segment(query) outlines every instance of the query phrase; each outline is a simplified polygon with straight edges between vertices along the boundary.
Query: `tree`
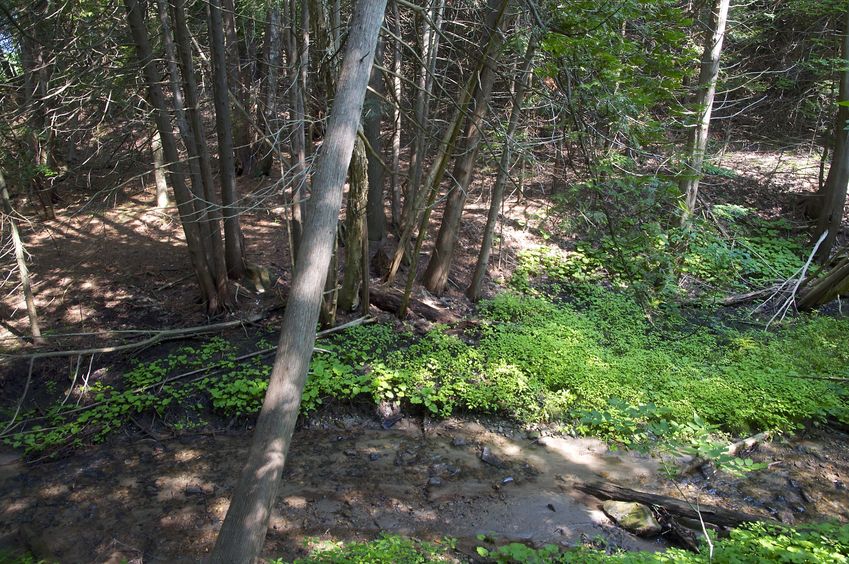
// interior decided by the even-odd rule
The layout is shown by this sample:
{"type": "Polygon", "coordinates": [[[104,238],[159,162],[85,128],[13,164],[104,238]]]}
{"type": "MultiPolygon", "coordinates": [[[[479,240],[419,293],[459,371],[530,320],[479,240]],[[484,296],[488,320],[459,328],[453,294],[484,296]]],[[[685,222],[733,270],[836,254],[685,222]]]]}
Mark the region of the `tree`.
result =
{"type": "MultiPolygon", "coordinates": [[[[241,279],[245,273],[244,255],[238,209],[236,205],[238,199],[235,182],[235,167],[233,141],[233,126],[230,116],[227,58],[224,41],[224,22],[221,0],[209,0],[209,32],[213,62],[215,115],[219,154],[219,174],[221,189],[224,230],[225,259],[228,276],[232,279],[241,279]]],[[[246,152],[244,147],[238,147],[240,154],[250,154],[250,146],[246,152]]],[[[248,155],[247,160],[252,160],[248,155]]]]}
{"type": "Polygon", "coordinates": [[[232,496],[230,506],[213,550],[211,561],[230,564],[253,562],[261,550],[267,531],[271,506],[276,496],[298,414],[301,396],[313,350],[322,292],[334,243],[345,178],[355,143],[376,43],[387,0],[358,0],[353,12],[325,141],[319,153],[302,243],[298,256],[271,377],[246,463],[232,496]]]}
{"type": "Polygon", "coordinates": [[[179,165],[179,158],[176,142],[171,127],[166,104],[143,16],[141,7],[136,0],[124,0],[128,21],[137,55],[147,86],[148,98],[161,139],[165,160],[169,163],[168,178],[174,193],[192,264],[201,288],[203,298],[210,312],[216,312],[220,310],[226,297],[220,295],[215,283],[213,273],[204,243],[200,233],[195,198],[186,185],[184,175],[179,165]]]}
{"type": "Polygon", "coordinates": [[[44,344],[44,340],[41,334],[40,325],[32,291],[29,272],[26,262],[26,255],[21,237],[18,229],[6,184],[5,177],[0,170],[0,196],[5,222],[9,223],[13,248],[25,303],[33,340],[36,345],[44,344]]]}
{"type": "Polygon", "coordinates": [[[473,301],[477,301],[480,297],[482,282],[488,265],[496,223],[501,210],[505,185],[508,178],[511,161],[511,147],[522,110],[522,105],[527,87],[536,48],[536,38],[532,35],[528,44],[523,65],[514,82],[513,104],[506,132],[504,147],[500,161],[497,177],[491,193],[491,200],[484,232],[474,273],[471,282],[466,291],[466,295],[473,301]]]}
{"type": "Polygon", "coordinates": [[[468,110],[469,117],[454,168],[453,175],[455,184],[449,191],[439,231],[423,279],[424,286],[431,292],[438,295],[442,293],[446,284],[454,252],[460,233],[460,226],[468,192],[474,176],[474,167],[482,133],[483,121],[486,115],[495,79],[495,57],[501,47],[500,30],[509,0],[492,0],[489,7],[490,11],[487,24],[490,38],[486,47],[481,55],[483,64],[473,101],[468,110]]]}
{"type": "Polygon", "coordinates": [[[707,32],[701,64],[695,101],[696,123],[689,133],[685,169],[679,181],[679,189],[685,197],[685,208],[681,222],[686,223],[695,210],[698,194],[699,183],[708,140],[709,129],[717,81],[720,68],[720,60],[729,8],[730,0],[716,0],[711,13],[711,22],[707,32]]]}
{"type": "Polygon", "coordinates": [[[839,76],[839,89],[837,103],[837,115],[834,133],[834,145],[830,167],[826,181],[819,193],[819,214],[816,225],[813,240],[818,240],[823,233],[828,232],[825,239],[818,249],[817,258],[822,263],[827,262],[843,219],[849,181],[849,11],[847,11],[844,31],[841,43],[841,51],[843,66],[839,76]]]}

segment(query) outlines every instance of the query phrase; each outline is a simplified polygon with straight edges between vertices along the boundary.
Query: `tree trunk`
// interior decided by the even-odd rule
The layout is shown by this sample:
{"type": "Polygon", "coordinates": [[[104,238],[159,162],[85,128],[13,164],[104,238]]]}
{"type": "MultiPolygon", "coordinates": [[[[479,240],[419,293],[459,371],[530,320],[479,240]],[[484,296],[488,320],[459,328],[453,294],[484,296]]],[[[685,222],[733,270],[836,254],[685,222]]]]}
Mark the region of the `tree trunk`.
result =
{"type": "Polygon", "coordinates": [[[513,99],[513,104],[506,133],[505,143],[500,162],[499,169],[495,184],[492,190],[490,206],[475,270],[470,284],[466,291],[466,295],[473,301],[477,301],[480,297],[482,282],[487,270],[495,228],[502,205],[504,189],[509,173],[511,161],[511,149],[512,139],[518,125],[522,105],[533,61],[536,45],[533,35],[529,40],[521,72],[516,78],[513,99]]]}
{"type": "Polygon", "coordinates": [[[200,237],[191,193],[186,186],[184,176],[178,165],[179,157],[166,106],[146,28],[141,7],[136,0],[124,0],[128,21],[140,66],[143,72],[148,92],[148,101],[152,108],[156,124],[161,138],[165,160],[169,163],[168,178],[173,189],[192,264],[209,312],[218,312],[222,305],[217,293],[202,241],[200,237]]]}
{"type": "Polygon", "coordinates": [[[345,220],[345,261],[342,285],[339,294],[338,306],[342,311],[349,312],[356,308],[360,297],[358,291],[362,282],[364,269],[368,270],[368,264],[363,262],[363,239],[368,240],[367,231],[370,232],[370,227],[366,220],[368,196],[370,196],[371,183],[369,177],[370,169],[364,142],[358,138],[354,150],[349,170],[349,184],[347,208],[345,220]]]}
{"type": "Polygon", "coordinates": [[[695,210],[698,194],[699,183],[702,173],[702,168],[708,141],[709,128],[717,80],[720,68],[720,60],[730,2],[730,0],[715,0],[711,21],[711,26],[706,38],[701,64],[695,103],[695,110],[698,117],[694,127],[689,131],[687,154],[679,186],[681,193],[685,195],[685,209],[682,215],[682,224],[687,223],[695,210]]]}
{"type": "Polygon", "coordinates": [[[339,247],[338,243],[339,235],[337,222],[337,235],[334,240],[328,271],[325,281],[324,291],[322,297],[322,303],[320,308],[319,321],[321,329],[331,329],[335,324],[339,293],[338,280],[338,257],[339,247]]]}
{"type": "Polygon", "coordinates": [[[213,88],[219,157],[219,174],[224,225],[224,243],[227,274],[231,279],[238,280],[244,277],[245,271],[244,254],[238,209],[236,205],[238,199],[235,181],[235,168],[233,144],[233,127],[231,122],[228,86],[227,59],[224,42],[224,26],[221,0],[209,0],[209,31],[212,55],[214,80],[213,88]]]}
{"type": "Polygon", "coordinates": [[[45,219],[55,219],[55,212],[53,206],[53,190],[51,181],[47,173],[53,169],[54,161],[52,151],[54,132],[49,119],[49,100],[48,96],[51,65],[49,61],[48,43],[53,34],[45,26],[49,3],[44,0],[36,0],[28,9],[28,16],[31,20],[31,30],[34,36],[24,35],[21,41],[20,57],[24,73],[24,104],[29,114],[29,124],[30,130],[28,136],[32,155],[34,171],[30,188],[42,208],[45,219]]]}
{"type": "MultiPolygon", "coordinates": [[[[197,214],[208,255],[211,255],[209,261],[220,297],[224,305],[231,305],[228,288],[225,252],[221,232],[221,211],[215,191],[211,160],[202,119],[198,89],[192,55],[191,39],[185,9],[185,0],[172,0],[173,15],[175,32],[175,46],[180,58],[183,87],[188,108],[183,119],[189,123],[180,127],[189,153],[194,189],[197,214]]],[[[174,84],[175,104],[179,101],[180,86],[174,84]]],[[[182,115],[182,102],[178,107],[182,115]]],[[[176,76],[172,79],[176,82],[176,76]]]]}
{"type": "Polygon", "coordinates": [[[482,54],[483,66],[474,100],[469,109],[469,117],[461,146],[461,150],[456,160],[453,175],[456,185],[450,190],[435,244],[423,280],[425,287],[432,293],[438,295],[444,291],[460,231],[460,225],[468,191],[474,176],[474,166],[481,137],[481,130],[487,111],[495,79],[494,58],[502,44],[500,29],[509,0],[491,0],[487,25],[490,39],[487,47],[482,54]]]}
{"type": "Polygon", "coordinates": [[[429,22],[423,21],[422,42],[422,65],[419,72],[414,114],[416,132],[411,151],[408,185],[401,217],[401,226],[403,230],[413,220],[417,212],[420,198],[419,194],[422,181],[424,166],[423,162],[427,138],[429,106],[435,69],[437,60],[438,49],[445,4],[444,0],[437,0],[433,7],[432,16],[433,30],[429,22]]]}
{"type": "Polygon", "coordinates": [[[809,310],[819,306],[830,302],[840,296],[844,296],[849,294],[849,258],[843,258],[824,276],[818,280],[811,282],[803,291],[797,302],[797,306],[799,310],[809,310]]]}
{"type": "Polygon", "coordinates": [[[309,182],[306,161],[306,126],[305,99],[307,88],[310,43],[308,2],[294,2],[290,2],[291,13],[290,22],[293,31],[297,20],[297,4],[301,6],[301,20],[300,49],[298,47],[294,31],[290,34],[290,51],[292,55],[291,84],[290,88],[293,113],[294,129],[291,139],[291,151],[294,159],[292,190],[291,228],[293,243],[293,262],[296,258],[301,239],[303,221],[301,201],[307,196],[309,182]]]}
{"type": "Polygon", "coordinates": [[[301,396],[314,344],[322,291],[334,242],[345,177],[353,149],[363,105],[374,49],[387,0],[358,0],[352,16],[343,61],[337,84],[337,93],[329,120],[327,134],[316,164],[316,172],[303,239],[283,321],[275,362],[247,461],[231,499],[231,503],[211,557],[211,562],[233,564],[253,562],[260,552],[266,535],[272,505],[276,497],[298,413],[301,396]]]}
{"type": "Polygon", "coordinates": [[[834,148],[826,182],[818,194],[820,212],[813,238],[815,242],[828,229],[828,233],[818,250],[816,257],[821,264],[827,262],[833,247],[843,219],[849,181],[849,81],[849,12],[847,12],[841,47],[841,53],[843,60],[843,67],[840,73],[837,118],[834,137],[834,148]]]}
{"type": "Polygon", "coordinates": [[[393,103],[393,128],[390,184],[391,200],[391,216],[393,227],[397,233],[400,229],[401,206],[399,177],[400,165],[401,135],[402,61],[403,43],[398,5],[397,0],[392,0],[391,4],[393,16],[391,25],[394,36],[393,42],[392,79],[393,103]]]}
{"type": "MultiPolygon", "coordinates": [[[[383,76],[380,70],[374,67],[371,72],[370,87],[366,97],[363,121],[364,134],[370,147],[367,157],[368,163],[368,198],[367,215],[369,239],[373,241],[382,241],[386,235],[385,201],[383,188],[384,180],[384,172],[383,167],[384,153],[380,134],[383,112],[383,101],[384,95],[383,76]]],[[[378,40],[375,57],[375,65],[383,65],[383,42],[378,40]]]]}
{"type": "Polygon", "coordinates": [[[167,183],[165,175],[165,162],[162,147],[161,138],[158,131],[154,131],[152,137],[151,148],[153,159],[153,171],[156,188],[156,208],[163,209],[170,205],[167,183]]]}
{"type": "MultiPolygon", "coordinates": [[[[267,46],[265,61],[266,69],[264,87],[264,93],[261,106],[264,110],[260,125],[263,131],[273,139],[274,147],[277,147],[278,131],[279,126],[277,118],[277,104],[278,69],[280,62],[280,45],[281,41],[280,24],[281,13],[279,4],[275,4],[268,10],[268,28],[265,41],[267,46]]],[[[259,144],[260,153],[259,168],[261,174],[269,177],[273,163],[274,149],[259,144]]]]}
{"type": "MultiPolygon", "coordinates": [[[[405,208],[404,215],[410,218],[402,221],[403,228],[385,279],[386,285],[391,285],[394,281],[409,243],[416,228],[416,218],[419,211],[423,207],[422,217],[418,223],[419,235],[416,245],[416,250],[411,257],[411,273],[415,276],[417,256],[426,235],[426,231],[433,205],[436,201],[450,154],[454,151],[455,144],[465,118],[464,109],[468,104],[476,84],[480,66],[469,77],[460,95],[460,99],[450,122],[441,139],[438,152],[430,168],[424,185],[428,188],[427,201],[405,202],[405,208]]],[[[399,316],[403,316],[405,311],[398,311],[399,316]]]]}
{"type": "MultiPolygon", "coordinates": [[[[244,110],[250,108],[248,83],[249,79],[242,71],[242,56],[240,52],[236,22],[235,6],[233,0],[218,0],[219,13],[222,19],[220,28],[226,38],[225,66],[221,69],[227,69],[228,81],[233,90],[236,101],[244,110]]],[[[253,171],[251,140],[248,117],[245,113],[237,112],[231,135],[235,145],[232,149],[234,153],[234,172],[237,168],[240,174],[251,176],[253,171]]]]}
{"type": "Polygon", "coordinates": [[[10,225],[11,236],[23,294],[30,325],[33,343],[37,345],[43,345],[45,341],[42,336],[36,308],[32,291],[29,272],[26,262],[26,255],[14,215],[14,211],[12,207],[3,172],[0,169],[0,194],[3,210],[10,225]]]}

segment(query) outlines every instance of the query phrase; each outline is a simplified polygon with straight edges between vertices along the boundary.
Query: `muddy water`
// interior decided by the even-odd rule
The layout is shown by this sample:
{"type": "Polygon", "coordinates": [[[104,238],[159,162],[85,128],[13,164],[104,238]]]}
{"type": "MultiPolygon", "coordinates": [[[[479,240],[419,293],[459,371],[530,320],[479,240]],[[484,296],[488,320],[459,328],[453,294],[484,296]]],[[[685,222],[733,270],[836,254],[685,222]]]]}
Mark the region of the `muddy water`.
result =
{"type": "MultiPolygon", "coordinates": [[[[636,487],[654,480],[656,466],[651,459],[614,454],[598,441],[547,437],[536,440],[491,432],[478,423],[455,420],[423,425],[421,420],[406,419],[385,431],[376,422],[353,420],[314,423],[297,432],[270,526],[265,555],[291,557],[301,554],[304,537],[368,538],[383,530],[426,538],[447,536],[470,539],[481,533],[505,539],[544,543],[576,544],[588,538],[604,537],[610,543],[630,549],[657,549],[658,544],[633,537],[611,526],[592,499],[577,497],[568,485],[571,480],[601,476],[636,487]],[[484,446],[488,449],[485,461],[480,458],[484,446]]],[[[7,455],[0,477],[0,543],[8,547],[24,547],[63,562],[193,562],[207,554],[224,517],[234,482],[246,453],[249,436],[218,435],[156,441],[150,439],[100,447],[60,461],[23,468],[7,455]]]]}

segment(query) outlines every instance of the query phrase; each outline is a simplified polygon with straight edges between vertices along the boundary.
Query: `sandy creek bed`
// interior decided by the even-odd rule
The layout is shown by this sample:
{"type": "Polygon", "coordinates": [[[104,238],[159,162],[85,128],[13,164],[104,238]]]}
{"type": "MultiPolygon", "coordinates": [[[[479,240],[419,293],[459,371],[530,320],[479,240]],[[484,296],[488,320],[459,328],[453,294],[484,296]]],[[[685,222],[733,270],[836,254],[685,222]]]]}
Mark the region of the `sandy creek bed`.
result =
{"type": "MultiPolygon", "coordinates": [[[[453,536],[472,547],[475,534],[484,533],[511,540],[572,545],[602,536],[612,545],[628,549],[662,549],[661,542],[642,540],[614,527],[599,509],[599,501],[572,490],[571,481],[601,477],[631,488],[672,493],[671,484],[664,484],[654,458],[612,451],[597,440],[551,437],[534,440],[515,430],[456,419],[437,422],[410,418],[385,431],[377,422],[350,416],[332,420],[314,419],[297,431],[273,515],[264,555],[291,558],[302,554],[304,537],[368,538],[383,530],[425,538],[453,536]],[[484,445],[504,464],[498,466],[480,460],[484,445]]],[[[246,453],[249,434],[193,435],[159,441],[137,438],[81,451],[66,459],[25,467],[14,454],[4,450],[0,468],[0,544],[46,552],[62,562],[194,562],[208,553],[225,514],[229,496],[246,453]]],[[[786,446],[782,461],[775,463],[781,452],[764,449],[775,464],[763,475],[779,481],[763,490],[757,499],[743,491],[747,486],[752,494],[764,480],[715,480],[708,487],[695,480],[683,488],[710,492],[704,499],[759,513],[810,518],[825,512],[845,521],[849,513],[841,480],[846,480],[845,434],[840,436],[843,450],[809,440],[786,446]],[[817,466],[813,448],[831,461],[817,466]],[[832,483],[825,483],[815,471],[832,473],[832,483]],[[787,456],[798,452],[798,461],[787,456]]]]}

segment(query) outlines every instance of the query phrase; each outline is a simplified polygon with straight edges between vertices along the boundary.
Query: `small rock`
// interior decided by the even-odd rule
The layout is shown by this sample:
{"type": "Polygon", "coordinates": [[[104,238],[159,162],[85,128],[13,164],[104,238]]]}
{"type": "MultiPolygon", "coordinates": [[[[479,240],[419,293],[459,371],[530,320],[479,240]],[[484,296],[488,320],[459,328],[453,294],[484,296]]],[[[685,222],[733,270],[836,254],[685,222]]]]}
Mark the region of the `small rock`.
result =
{"type": "Polygon", "coordinates": [[[381,458],[381,454],[377,453],[372,453],[370,454],[369,455],[369,460],[372,461],[376,461],[380,459],[381,458]]]}
{"type": "Polygon", "coordinates": [[[502,460],[492,453],[489,447],[483,447],[480,457],[482,461],[490,465],[494,466],[498,468],[505,468],[506,466],[502,460]]]}
{"type": "Polygon", "coordinates": [[[505,485],[508,484],[509,484],[514,482],[514,478],[511,476],[507,476],[509,477],[506,477],[500,482],[505,485]]]}
{"type": "Polygon", "coordinates": [[[555,512],[556,512],[555,506],[552,504],[550,503],[546,506],[550,511],[555,512]]]}
{"type": "Polygon", "coordinates": [[[462,437],[454,437],[452,440],[452,446],[457,447],[461,447],[466,445],[466,440],[462,437]]]}
{"type": "Polygon", "coordinates": [[[357,452],[355,449],[349,449],[344,451],[344,454],[349,457],[356,457],[358,453],[357,452]]]}
{"type": "Polygon", "coordinates": [[[538,440],[541,436],[540,432],[537,430],[532,430],[534,431],[529,431],[526,436],[529,440],[538,440]]]}
{"type": "Polygon", "coordinates": [[[190,484],[185,487],[185,495],[202,495],[205,493],[204,488],[199,485],[195,484],[190,484]]]}
{"type": "Polygon", "coordinates": [[[795,522],[795,518],[790,510],[785,508],[778,511],[778,516],[781,522],[785,524],[792,524],[795,522]]]}
{"type": "Polygon", "coordinates": [[[648,537],[659,535],[661,531],[661,527],[648,507],[639,503],[615,501],[605,501],[602,507],[604,512],[622,528],[639,536],[648,537]]]}
{"type": "Polygon", "coordinates": [[[429,478],[428,482],[428,486],[430,486],[437,487],[442,485],[443,483],[442,479],[437,476],[433,476],[429,478]]]}

